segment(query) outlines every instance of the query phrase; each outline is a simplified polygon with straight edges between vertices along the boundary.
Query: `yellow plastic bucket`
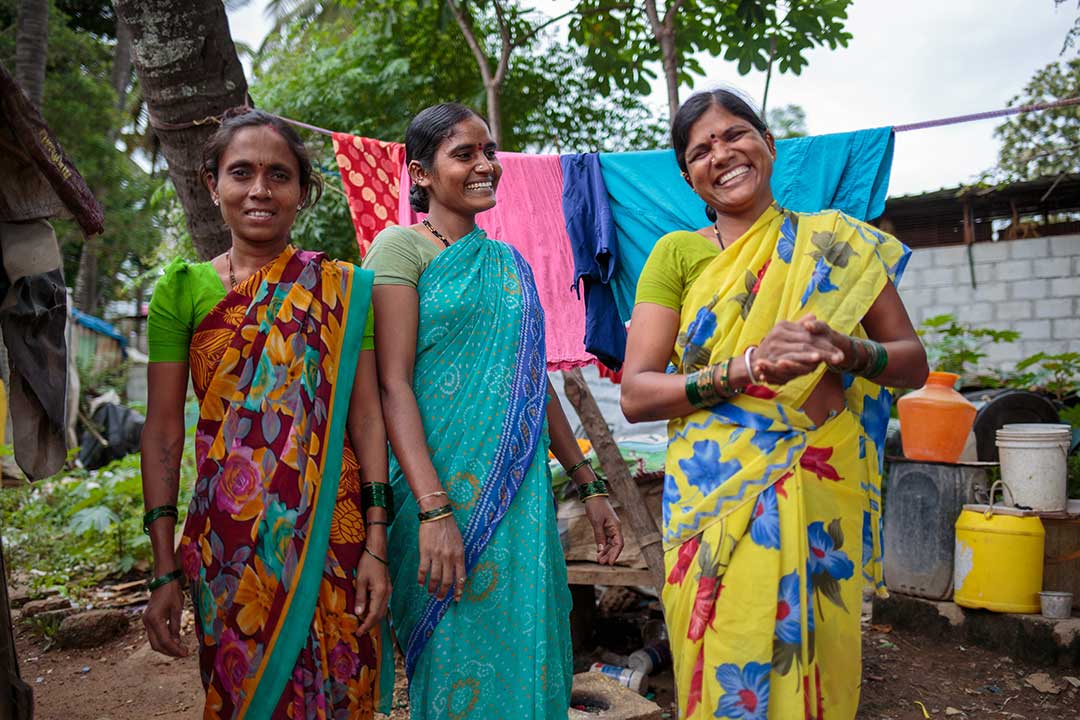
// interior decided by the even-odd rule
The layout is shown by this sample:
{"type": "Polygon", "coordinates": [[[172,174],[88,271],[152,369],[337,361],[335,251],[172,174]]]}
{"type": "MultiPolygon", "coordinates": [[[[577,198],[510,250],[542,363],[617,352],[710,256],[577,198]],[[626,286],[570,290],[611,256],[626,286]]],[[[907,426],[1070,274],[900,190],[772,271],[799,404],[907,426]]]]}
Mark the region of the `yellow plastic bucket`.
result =
{"type": "Polygon", "coordinates": [[[965,505],[955,525],[956,532],[954,566],[954,602],[962,607],[987,609],[998,612],[1025,613],[1040,613],[1039,593],[1042,589],[1045,533],[1040,517],[1025,516],[1016,509],[993,504],[993,488],[991,488],[991,505],[965,505]]]}

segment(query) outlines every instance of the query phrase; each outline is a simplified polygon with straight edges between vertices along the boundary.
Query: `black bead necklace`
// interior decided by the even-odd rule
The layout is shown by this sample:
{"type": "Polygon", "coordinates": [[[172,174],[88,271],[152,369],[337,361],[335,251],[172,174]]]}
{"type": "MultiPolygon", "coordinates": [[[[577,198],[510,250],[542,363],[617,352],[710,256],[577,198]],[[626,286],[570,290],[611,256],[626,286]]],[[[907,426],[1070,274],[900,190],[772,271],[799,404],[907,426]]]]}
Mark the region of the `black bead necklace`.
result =
{"type": "Polygon", "coordinates": [[[451,243],[433,226],[427,218],[423,218],[422,223],[432,234],[436,238],[442,242],[445,248],[449,248],[451,243]]]}

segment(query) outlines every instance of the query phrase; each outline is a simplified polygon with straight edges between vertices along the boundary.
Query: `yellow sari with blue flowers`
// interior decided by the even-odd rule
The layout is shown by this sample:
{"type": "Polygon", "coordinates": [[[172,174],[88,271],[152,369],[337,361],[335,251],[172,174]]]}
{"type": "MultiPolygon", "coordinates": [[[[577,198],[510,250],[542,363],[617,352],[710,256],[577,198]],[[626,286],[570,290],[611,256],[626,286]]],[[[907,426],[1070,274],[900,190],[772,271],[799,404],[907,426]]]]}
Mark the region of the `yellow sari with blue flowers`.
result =
{"type": "MultiPolygon", "coordinates": [[[[770,720],[855,718],[861,679],[860,610],[864,582],[881,589],[880,480],[891,395],[884,387],[848,374],[843,379],[847,409],[818,426],[800,410],[826,370],[824,366],[780,387],[752,386],[730,400],[670,422],[663,508],[667,579],[662,595],[672,647],[681,719],[728,718],[739,720],[770,720]]],[[[712,261],[693,284],[682,307],[675,358],[676,372],[687,373],[741,353],[761,341],[778,321],[796,321],[811,313],[842,333],[865,337],[859,323],[889,280],[897,281],[910,253],[898,240],[839,212],[793,213],[773,205],[737,240],[712,261]]]]}

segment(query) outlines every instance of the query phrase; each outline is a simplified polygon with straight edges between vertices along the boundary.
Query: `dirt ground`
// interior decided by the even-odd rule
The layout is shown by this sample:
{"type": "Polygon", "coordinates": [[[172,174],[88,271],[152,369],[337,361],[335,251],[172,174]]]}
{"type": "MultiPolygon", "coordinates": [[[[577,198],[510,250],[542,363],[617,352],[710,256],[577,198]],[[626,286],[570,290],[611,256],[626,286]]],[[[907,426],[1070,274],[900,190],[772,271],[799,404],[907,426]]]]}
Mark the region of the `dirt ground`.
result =
{"type": "MultiPolygon", "coordinates": [[[[1042,668],[1017,662],[982,649],[943,643],[931,638],[868,626],[864,635],[863,690],[859,720],[924,720],[931,718],[1037,720],[1071,720],[1080,717],[1080,689],[1071,686],[1065,676],[1080,676],[1080,668],[1042,668]],[[1041,692],[1025,680],[1042,671],[1060,689],[1059,693],[1041,692]]],[[[136,610],[128,634],[98,649],[77,651],[41,650],[41,643],[27,629],[18,630],[17,643],[23,679],[34,688],[37,720],[194,720],[201,715],[201,691],[194,656],[174,661],[149,650],[136,610]]],[[[657,676],[656,699],[676,717],[671,701],[671,673],[657,676]]],[[[407,710],[403,679],[400,670],[392,720],[407,720],[407,710]]]]}

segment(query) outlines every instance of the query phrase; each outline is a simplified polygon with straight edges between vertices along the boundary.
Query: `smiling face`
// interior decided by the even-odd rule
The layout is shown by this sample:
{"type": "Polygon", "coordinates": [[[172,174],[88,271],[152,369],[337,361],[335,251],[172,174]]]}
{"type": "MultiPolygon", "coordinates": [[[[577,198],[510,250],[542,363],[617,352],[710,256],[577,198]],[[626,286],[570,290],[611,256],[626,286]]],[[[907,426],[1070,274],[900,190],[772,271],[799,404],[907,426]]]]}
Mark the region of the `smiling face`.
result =
{"type": "Polygon", "coordinates": [[[219,158],[217,178],[207,175],[207,183],[235,240],[239,239],[252,244],[286,243],[304,195],[299,182],[300,172],[298,160],[286,141],[274,128],[266,126],[255,126],[238,129],[219,158]]]}
{"type": "Polygon", "coordinates": [[[685,156],[687,179],[696,193],[720,214],[734,217],[747,216],[757,217],[772,200],[770,182],[775,153],[775,145],[771,135],[767,133],[764,137],[747,121],[714,104],[702,114],[690,129],[685,156]]]}
{"type": "Polygon", "coordinates": [[[441,142],[435,154],[431,167],[425,170],[416,160],[409,165],[413,181],[427,190],[430,200],[430,211],[435,214],[440,208],[461,215],[472,215],[489,209],[496,204],[495,191],[503,170],[496,156],[496,145],[485,123],[479,117],[471,116],[457,123],[448,137],[441,142]]]}

